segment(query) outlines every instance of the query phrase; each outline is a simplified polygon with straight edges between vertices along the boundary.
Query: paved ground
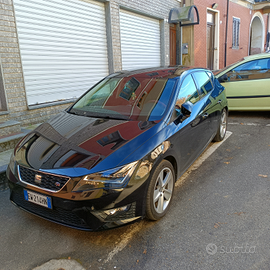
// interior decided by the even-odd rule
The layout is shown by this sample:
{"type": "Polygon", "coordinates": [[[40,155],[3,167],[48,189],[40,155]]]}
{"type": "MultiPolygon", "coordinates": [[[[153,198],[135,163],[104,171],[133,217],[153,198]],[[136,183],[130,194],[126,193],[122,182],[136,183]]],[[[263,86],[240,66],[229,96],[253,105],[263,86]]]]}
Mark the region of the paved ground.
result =
{"type": "Polygon", "coordinates": [[[192,171],[185,178],[182,184],[177,184],[176,190],[172,206],[167,216],[157,222],[142,221],[120,228],[102,232],[93,233],[78,231],[60,226],[23,212],[12,205],[8,200],[8,191],[0,192],[0,219],[0,261],[2,270],[31,270],[53,259],[65,259],[85,269],[178,269],[199,269],[203,270],[216,269],[250,269],[269,270],[270,262],[270,226],[270,168],[269,164],[270,150],[270,112],[263,113],[230,113],[228,129],[233,134],[211,154],[197,169],[192,171]]]}

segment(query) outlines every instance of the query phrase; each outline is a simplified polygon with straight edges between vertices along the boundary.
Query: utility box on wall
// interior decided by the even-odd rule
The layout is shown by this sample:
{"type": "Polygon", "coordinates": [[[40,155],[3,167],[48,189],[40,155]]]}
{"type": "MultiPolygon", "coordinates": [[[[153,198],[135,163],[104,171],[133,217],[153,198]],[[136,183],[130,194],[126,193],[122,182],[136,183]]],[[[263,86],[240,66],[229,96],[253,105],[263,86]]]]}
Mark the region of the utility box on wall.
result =
{"type": "Polygon", "coordinates": [[[182,54],[188,54],[188,43],[183,43],[182,46],[182,54]]]}

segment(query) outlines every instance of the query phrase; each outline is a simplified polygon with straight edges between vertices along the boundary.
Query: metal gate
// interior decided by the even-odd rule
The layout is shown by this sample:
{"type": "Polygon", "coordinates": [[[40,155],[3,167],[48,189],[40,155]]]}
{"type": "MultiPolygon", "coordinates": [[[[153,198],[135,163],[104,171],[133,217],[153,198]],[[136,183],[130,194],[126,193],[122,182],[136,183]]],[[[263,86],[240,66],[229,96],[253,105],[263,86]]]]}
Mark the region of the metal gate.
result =
{"type": "Polygon", "coordinates": [[[106,37],[105,14],[104,4],[90,0],[86,2],[78,0],[14,0],[15,16],[17,25],[19,42],[28,104],[37,104],[74,98],[78,97],[95,83],[108,74],[107,45],[106,37]]]}
{"type": "Polygon", "coordinates": [[[120,26],[121,42],[122,64],[122,69],[126,70],[160,66],[161,62],[160,37],[160,25],[159,20],[151,18],[134,13],[124,10],[120,10],[120,26]]]}

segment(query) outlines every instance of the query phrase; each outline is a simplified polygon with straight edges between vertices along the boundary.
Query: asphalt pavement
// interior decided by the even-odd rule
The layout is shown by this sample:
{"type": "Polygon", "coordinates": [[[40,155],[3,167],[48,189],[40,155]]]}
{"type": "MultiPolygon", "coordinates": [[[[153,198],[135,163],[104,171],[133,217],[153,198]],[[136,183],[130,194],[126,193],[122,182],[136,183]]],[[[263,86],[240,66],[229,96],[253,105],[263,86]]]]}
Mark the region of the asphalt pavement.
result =
{"type": "MultiPolygon", "coordinates": [[[[151,222],[144,220],[120,228],[99,232],[84,232],[58,225],[24,212],[12,205],[9,201],[9,190],[0,192],[0,201],[1,205],[0,214],[1,219],[0,228],[0,270],[17,270],[100,269],[178,269],[198,269],[202,270],[219,269],[244,269],[270,270],[270,246],[269,242],[270,234],[270,168],[269,164],[270,152],[270,112],[250,113],[236,112],[230,113],[228,129],[232,133],[225,142],[217,147],[204,158],[199,159],[196,166],[177,183],[173,201],[169,212],[161,221],[151,222]]],[[[212,144],[210,148],[216,145],[212,144]]]]}

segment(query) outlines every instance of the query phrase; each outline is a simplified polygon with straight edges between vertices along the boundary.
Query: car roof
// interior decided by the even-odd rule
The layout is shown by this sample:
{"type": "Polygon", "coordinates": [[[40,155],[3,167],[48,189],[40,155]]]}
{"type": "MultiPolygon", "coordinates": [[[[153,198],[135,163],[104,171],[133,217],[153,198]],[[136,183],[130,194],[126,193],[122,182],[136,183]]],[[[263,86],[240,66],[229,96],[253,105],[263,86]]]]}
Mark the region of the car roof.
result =
{"type": "Polygon", "coordinates": [[[248,61],[264,58],[270,58],[270,54],[268,53],[262,53],[258,54],[251,55],[244,57],[245,62],[246,61],[248,61]]]}
{"type": "Polygon", "coordinates": [[[202,70],[206,70],[208,69],[197,67],[179,66],[169,67],[158,67],[154,68],[140,69],[128,71],[123,70],[110,75],[107,77],[113,77],[120,78],[134,76],[149,78],[172,78],[179,77],[183,72],[188,71],[202,70]]]}
{"type": "Polygon", "coordinates": [[[270,58],[270,54],[268,53],[259,53],[261,54],[256,54],[247,56],[241,59],[236,62],[229,65],[221,69],[214,71],[213,72],[217,78],[218,78],[224,74],[231,70],[239,65],[243,64],[250,61],[260,59],[266,58],[270,58]]]}

